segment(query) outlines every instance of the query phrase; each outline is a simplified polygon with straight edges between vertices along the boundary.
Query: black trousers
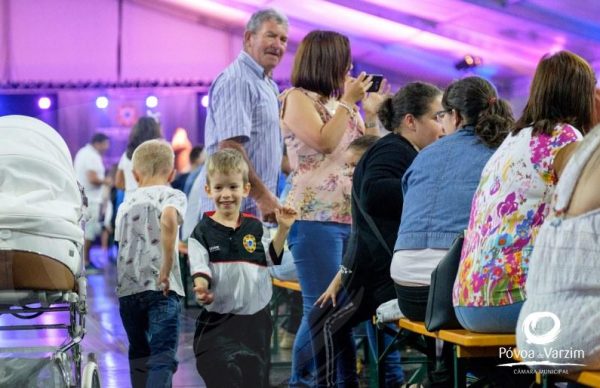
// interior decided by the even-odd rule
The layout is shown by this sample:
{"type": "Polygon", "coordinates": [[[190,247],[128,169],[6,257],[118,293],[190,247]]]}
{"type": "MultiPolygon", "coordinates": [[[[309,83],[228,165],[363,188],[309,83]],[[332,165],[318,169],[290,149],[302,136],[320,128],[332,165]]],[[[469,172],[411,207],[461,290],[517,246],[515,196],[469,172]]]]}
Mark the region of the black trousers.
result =
{"type": "MultiPolygon", "coordinates": [[[[400,309],[404,316],[412,321],[416,321],[421,322],[425,321],[426,311],[430,286],[404,286],[395,284],[396,292],[400,309]]],[[[449,385],[452,380],[453,348],[451,343],[444,342],[440,364],[435,370],[428,373],[429,382],[432,387],[444,387],[449,385]]],[[[426,336],[428,352],[432,352],[431,357],[435,358],[435,339],[426,336]]]]}
{"type": "Polygon", "coordinates": [[[202,310],[196,321],[196,331],[194,337],[194,351],[197,369],[208,388],[269,388],[270,341],[272,330],[272,322],[268,306],[252,315],[219,314],[202,310]]]}
{"type": "Polygon", "coordinates": [[[347,387],[358,387],[358,382],[356,374],[356,364],[354,344],[352,336],[352,328],[361,322],[371,319],[379,305],[394,298],[393,282],[385,281],[373,286],[348,289],[344,287],[337,295],[335,308],[330,301],[324,307],[314,306],[308,316],[313,354],[317,368],[317,376],[316,387],[342,386],[347,387]]]}

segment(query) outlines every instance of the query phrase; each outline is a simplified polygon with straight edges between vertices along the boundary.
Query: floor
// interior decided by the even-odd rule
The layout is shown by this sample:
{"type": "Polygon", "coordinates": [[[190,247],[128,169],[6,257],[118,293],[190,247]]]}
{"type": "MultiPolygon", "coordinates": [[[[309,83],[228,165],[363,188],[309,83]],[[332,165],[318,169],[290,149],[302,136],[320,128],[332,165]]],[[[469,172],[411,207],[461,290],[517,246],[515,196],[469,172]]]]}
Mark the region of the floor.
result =
{"type": "MultiPolygon", "coordinates": [[[[127,356],[128,346],[127,336],[122,326],[115,292],[116,284],[116,266],[107,259],[107,254],[99,249],[94,248],[91,255],[92,261],[104,269],[99,273],[88,276],[88,312],[86,320],[86,335],[82,342],[84,356],[94,352],[98,361],[101,383],[101,387],[114,388],[123,388],[130,387],[127,356]]],[[[192,299],[183,310],[178,352],[179,366],[173,380],[173,387],[206,387],[195,369],[195,360],[192,349],[195,321],[198,311],[192,299]]],[[[0,348],[14,347],[57,346],[66,338],[64,331],[56,330],[34,331],[0,331],[0,348]]],[[[272,365],[270,373],[270,382],[273,387],[286,387],[290,374],[290,350],[280,349],[277,353],[271,356],[272,365]]],[[[0,315],[0,326],[42,323],[47,324],[68,321],[68,313],[44,314],[37,318],[25,321],[9,315],[0,315]]],[[[360,383],[361,387],[369,386],[368,376],[362,373],[360,383]]],[[[16,354],[0,353],[0,357],[24,357],[20,354],[16,354]]],[[[363,355],[359,349],[359,358],[363,355]]],[[[43,355],[28,357],[43,357],[43,355]]]]}
{"type": "MultiPolygon", "coordinates": [[[[116,276],[116,267],[105,259],[99,250],[93,250],[92,255],[93,261],[102,265],[104,269],[101,273],[88,276],[88,301],[89,309],[86,322],[87,332],[82,342],[84,354],[94,352],[98,360],[102,387],[113,388],[124,388],[130,386],[128,370],[127,350],[128,346],[127,337],[121,324],[115,292],[116,276]]],[[[178,352],[179,366],[174,378],[173,387],[205,387],[196,370],[192,346],[197,308],[191,307],[183,310],[178,352]]],[[[59,330],[50,331],[20,332],[0,331],[0,347],[37,346],[54,346],[60,344],[64,336],[59,330]]],[[[281,385],[289,376],[289,366],[277,366],[272,369],[271,382],[275,385],[281,385]]],[[[48,323],[63,319],[67,314],[55,313],[56,317],[45,314],[38,318],[28,321],[27,323],[43,322],[48,323]]],[[[0,326],[19,324],[23,324],[23,320],[5,315],[0,315],[0,326]]],[[[289,351],[280,350],[279,354],[274,356],[273,361],[289,361],[289,351]]]]}

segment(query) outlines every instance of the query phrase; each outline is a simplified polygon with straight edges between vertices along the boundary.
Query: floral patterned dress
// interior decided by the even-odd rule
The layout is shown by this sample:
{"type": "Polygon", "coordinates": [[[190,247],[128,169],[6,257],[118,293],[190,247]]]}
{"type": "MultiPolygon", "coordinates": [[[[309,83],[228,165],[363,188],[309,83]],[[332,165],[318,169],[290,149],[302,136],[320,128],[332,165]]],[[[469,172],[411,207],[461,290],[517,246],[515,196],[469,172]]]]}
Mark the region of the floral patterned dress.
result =
{"type": "Polygon", "coordinates": [[[454,285],[453,296],[453,305],[480,307],[509,305],[526,300],[525,285],[529,262],[535,239],[539,229],[548,214],[557,179],[553,168],[556,155],[566,145],[581,139],[582,135],[576,128],[565,124],[558,124],[550,135],[544,134],[532,135],[532,127],[523,129],[515,136],[508,136],[485,166],[472,202],[469,224],[466,233],[457,277],[454,285]]]}
{"type": "MultiPolygon", "coordinates": [[[[343,154],[353,140],[363,135],[364,131],[364,124],[359,114],[355,111],[348,121],[348,127],[336,149],[331,154],[324,154],[310,147],[301,140],[281,121],[282,132],[288,155],[293,171],[291,175],[292,187],[285,202],[299,211],[299,219],[306,221],[336,222],[346,224],[351,224],[351,204],[350,200],[351,188],[351,177],[352,173],[344,161],[343,154]]],[[[316,93],[299,88],[291,88],[282,93],[281,98],[282,103],[281,112],[281,118],[285,110],[286,99],[290,91],[299,90],[311,99],[324,124],[332,118],[337,106],[337,101],[331,100],[325,103],[321,101],[320,96],[316,93]]]]}

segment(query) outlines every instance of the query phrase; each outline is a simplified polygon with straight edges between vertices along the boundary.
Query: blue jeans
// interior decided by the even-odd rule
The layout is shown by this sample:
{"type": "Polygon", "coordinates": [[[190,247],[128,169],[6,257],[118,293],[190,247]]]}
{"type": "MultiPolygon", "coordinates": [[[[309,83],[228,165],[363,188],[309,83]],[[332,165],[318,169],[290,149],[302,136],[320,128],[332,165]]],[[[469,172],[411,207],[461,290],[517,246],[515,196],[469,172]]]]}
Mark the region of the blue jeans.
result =
{"type": "Polygon", "coordinates": [[[179,295],[171,291],[167,298],[160,291],[147,291],[119,298],[119,305],[120,314],[129,342],[129,357],[130,377],[133,388],[154,387],[166,388],[172,386],[172,377],[177,369],[178,361],[176,356],[180,323],[181,304],[179,295]]]}
{"type": "MultiPolygon", "coordinates": [[[[308,320],[308,314],[318,298],[326,289],[338,271],[345,248],[350,235],[350,225],[328,222],[304,221],[296,221],[290,231],[288,238],[288,244],[292,253],[302,291],[303,303],[303,317],[295,339],[292,354],[292,368],[290,382],[291,387],[313,387],[315,370],[313,359],[308,320]]],[[[338,362],[338,377],[343,380],[347,378],[356,379],[355,362],[351,371],[345,371],[338,362]]],[[[351,342],[351,331],[348,331],[347,336],[351,342]]]]}
{"type": "Polygon", "coordinates": [[[516,331],[516,327],[519,314],[524,302],[518,302],[510,305],[482,307],[468,306],[455,306],[454,309],[459,323],[466,329],[473,332],[490,333],[509,333],[514,334],[516,331]]]}

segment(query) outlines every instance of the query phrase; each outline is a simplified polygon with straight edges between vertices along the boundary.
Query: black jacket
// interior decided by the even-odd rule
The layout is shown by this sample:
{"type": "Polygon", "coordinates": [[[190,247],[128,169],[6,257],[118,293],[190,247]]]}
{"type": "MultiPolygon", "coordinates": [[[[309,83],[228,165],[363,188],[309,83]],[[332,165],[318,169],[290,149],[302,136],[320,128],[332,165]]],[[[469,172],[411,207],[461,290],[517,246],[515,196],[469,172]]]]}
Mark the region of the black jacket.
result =
{"type": "Polygon", "coordinates": [[[367,150],[356,166],[353,177],[352,224],[352,233],[346,253],[343,259],[343,265],[353,272],[344,276],[344,286],[348,289],[357,288],[363,286],[367,288],[377,288],[384,284],[392,282],[390,275],[390,268],[394,246],[402,214],[403,200],[401,181],[404,174],[417,155],[417,150],[401,135],[392,133],[383,137],[367,150]],[[360,203],[362,209],[370,215],[387,244],[387,249],[381,244],[360,210],[356,202],[360,203]]]}

